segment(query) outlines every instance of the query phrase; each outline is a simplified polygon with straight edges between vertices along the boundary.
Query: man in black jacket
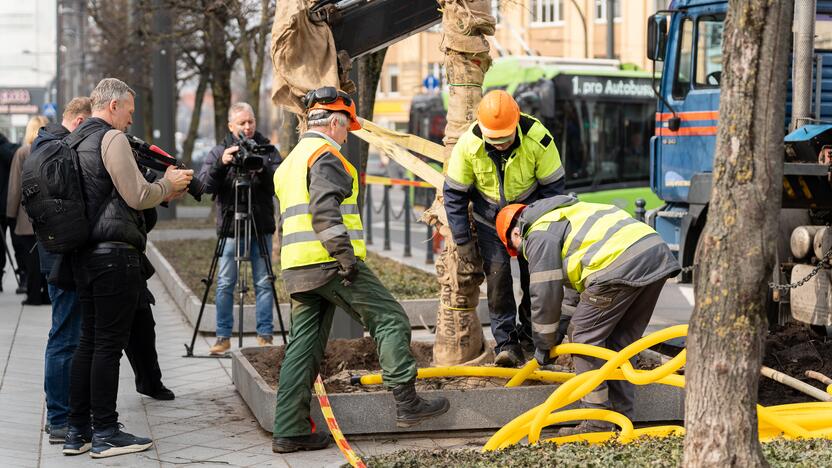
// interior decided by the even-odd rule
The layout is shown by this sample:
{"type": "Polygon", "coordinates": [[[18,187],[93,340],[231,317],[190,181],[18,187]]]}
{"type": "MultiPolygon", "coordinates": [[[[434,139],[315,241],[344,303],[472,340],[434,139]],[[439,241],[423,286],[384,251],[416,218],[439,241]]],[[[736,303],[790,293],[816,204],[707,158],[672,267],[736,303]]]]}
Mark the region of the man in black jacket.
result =
{"type": "MultiPolygon", "coordinates": [[[[216,204],[218,236],[227,238],[218,266],[216,297],[216,342],[210,349],[211,354],[222,354],[230,349],[230,339],[233,326],[233,293],[238,274],[235,261],[235,245],[233,220],[235,200],[235,179],[244,169],[240,167],[239,154],[239,137],[240,133],[259,144],[268,144],[269,140],[256,131],[256,121],[253,110],[249,104],[240,101],[229,108],[228,125],[229,133],[222,144],[216,146],[209,152],[197,177],[205,184],[207,193],[212,194],[216,204]]],[[[262,346],[273,344],[273,298],[271,282],[265,262],[271,258],[272,236],[275,231],[274,194],[273,174],[279,161],[279,155],[265,155],[265,163],[262,168],[251,172],[251,202],[254,227],[265,245],[265,252],[261,252],[257,238],[252,234],[250,256],[256,301],[257,343],[262,346]]]]}
{"type": "Polygon", "coordinates": [[[81,338],[72,362],[69,426],[63,450],[64,455],[76,455],[91,450],[92,458],[102,458],[145,450],[153,444],[151,439],[134,436],[121,430],[116,409],[119,378],[119,362],[123,351],[128,345],[135,316],[146,303],[146,279],[150,276],[142,257],[147,241],[147,226],[144,211],[183,195],[192,178],[193,171],[169,168],[159,180],[149,184],[139,170],[124,132],[132,122],[135,94],[126,84],[115,78],[104,78],[91,93],[92,115],[71,134],[71,138],[78,138],[77,151],[83,186],[86,214],[90,226],[89,243],[72,255],[73,270],[82,317],[81,338]]]}
{"type": "MultiPolygon", "coordinates": [[[[53,281],[48,286],[49,296],[52,303],[52,327],[49,332],[45,355],[44,386],[47,404],[47,428],[50,443],[56,444],[65,442],[69,410],[69,392],[72,357],[79,343],[81,331],[81,313],[74,284],[57,284],[53,281]]],[[[125,351],[136,376],[136,389],[141,393],[160,400],[171,400],[176,396],[162,384],[155,344],[155,324],[150,306],[155,302],[150,291],[146,291],[147,300],[142,302],[136,312],[128,346],[125,351]]],[[[86,97],[75,97],[65,107],[61,123],[50,123],[40,129],[32,145],[32,153],[43,143],[65,137],[91,115],[90,99],[86,97]]],[[[41,273],[50,278],[53,267],[67,263],[58,255],[50,253],[38,244],[41,273]]],[[[145,223],[148,233],[156,221],[155,209],[144,210],[145,223]]],[[[60,276],[56,270],[54,277],[60,276]]]]}

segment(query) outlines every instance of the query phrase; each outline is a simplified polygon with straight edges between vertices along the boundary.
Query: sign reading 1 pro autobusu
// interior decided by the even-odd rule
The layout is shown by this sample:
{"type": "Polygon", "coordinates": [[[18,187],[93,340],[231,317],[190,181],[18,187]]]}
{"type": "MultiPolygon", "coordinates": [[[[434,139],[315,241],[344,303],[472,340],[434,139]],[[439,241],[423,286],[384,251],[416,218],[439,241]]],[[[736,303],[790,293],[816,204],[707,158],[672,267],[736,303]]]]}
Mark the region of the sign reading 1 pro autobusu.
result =
{"type": "Polygon", "coordinates": [[[46,88],[29,88],[21,87],[19,88],[0,88],[0,114],[38,114],[45,101],[46,88]]]}
{"type": "Polygon", "coordinates": [[[608,100],[612,99],[629,100],[627,99],[641,100],[655,96],[651,86],[651,80],[647,78],[617,77],[573,75],[560,75],[555,78],[557,93],[560,98],[566,98],[571,97],[589,99],[596,98],[608,100]]]}

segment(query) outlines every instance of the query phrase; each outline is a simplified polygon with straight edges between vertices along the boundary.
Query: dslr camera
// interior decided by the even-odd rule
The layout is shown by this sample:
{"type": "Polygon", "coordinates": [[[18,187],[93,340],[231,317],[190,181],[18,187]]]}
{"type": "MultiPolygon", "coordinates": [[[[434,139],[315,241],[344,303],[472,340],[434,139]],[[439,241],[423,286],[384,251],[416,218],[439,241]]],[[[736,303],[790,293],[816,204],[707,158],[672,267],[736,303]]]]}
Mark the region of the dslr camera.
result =
{"type": "Polygon", "coordinates": [[[235,153],[231,164],[235,167],[248,171],[256,171],[262,169],[277,153],[275,146],[270,144],[260,144],[251,138],[247,138],[242,131],[237,135],[237,139],[236,143],[240,150],[235,153]]]}
{"type": "MultiPolygon", "coordinates": [[[[163,173],[169,166],[173,166],[179,169],[188,169],[184,164],[157,146],[146,142],[139,138],[130,134],[126,134],[127,138],[136,161],[143,170],[143,175],[148,182],[153,182],[158,177],[151,170],[155,170],[163,173]]],[[[206,188],[200,180],[196,177],[192,179],[187,188],[189,194],[199,202],[206,188]]]]}

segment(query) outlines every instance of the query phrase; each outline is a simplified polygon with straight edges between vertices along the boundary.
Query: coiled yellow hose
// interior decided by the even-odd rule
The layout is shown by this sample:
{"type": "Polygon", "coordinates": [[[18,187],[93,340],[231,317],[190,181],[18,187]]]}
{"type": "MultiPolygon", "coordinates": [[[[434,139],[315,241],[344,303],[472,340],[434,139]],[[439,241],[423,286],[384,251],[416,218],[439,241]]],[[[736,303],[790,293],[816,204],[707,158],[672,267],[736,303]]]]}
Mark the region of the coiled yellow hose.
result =
{"type": "MultiPolygon", "coordinates": [[[[627,417],[614,411],[601,409],[561,409],[581,399],[605,380],[626,380],[637,385],[660,384],[684,387],[685,377],[676,373],[687,362],[685,350],[657,368],[647,371],[634,369],[629,360],[645,349],[665,341],[687,335],[688,325],[678,325],[655,332],[640,339],[618,352],[596,346],[574,343],[559,345],[551,350],[552,357],[564,354],[579,354],[597,358],[607,361],[601,368],[577,375],[568,373],[539,370],[535,359],[518,369],[487,367],[463,366],[418,369],[417,378],[457,377],[473,376],[508,379],[507,387],[518,386],[528,379],[562,384],[541,404],[527,411],[505,425],[492,436],[482,450],[487,451],[505,448],[527,438],[530,443],[539,442],[542,428],[555,424],[583,420],[600,420],[612,423],[620,428],[620,432],[598,432],[551,438],[546,442],[563,443],[581,441],[601,443],[617,436],[620,443],[627,443],[645,435],[657,436],[684,435],[684,427],[674,425],[658,426],[636,429],[627,417]]],[[[809,402],[765,407],[758,404],[759,436],[763,442],[779,437],[790,438],[832,438],[832,402],[809,402]]],[[[383,383],[380,374],[361,376],[360,383],[367,385],[383,383]]],[[[826,390],[832,394],[832,385],[826,390]]]]}

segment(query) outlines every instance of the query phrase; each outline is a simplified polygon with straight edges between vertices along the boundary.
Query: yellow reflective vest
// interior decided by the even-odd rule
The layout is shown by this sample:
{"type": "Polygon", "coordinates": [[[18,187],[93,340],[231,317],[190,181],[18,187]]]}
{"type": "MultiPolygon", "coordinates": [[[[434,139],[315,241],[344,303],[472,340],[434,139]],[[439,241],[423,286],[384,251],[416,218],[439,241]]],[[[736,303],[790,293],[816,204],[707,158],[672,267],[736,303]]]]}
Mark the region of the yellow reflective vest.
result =
{"type": "Polygon", "coordinates": [[[307,182],[308,170],[319,156],[327,152],[336,156],[353,179],[351,195],[340,204],[344,227],[349,234],[355,257],[364,260],[366,256],[366,247],[363,237],[363,227],[357,203],[359,188],[358,173],[354,166],[334,147],[325,138],[307,137],[301,140],[280,165],[274,175],[275,192],[280,204],[280,225],[282,230],[281,245],[281,270],[336,261],[328,252],[313,229],[309,203],[310,197],[307,182]]]}
{"type": "Polygon", "coordinates": [[[624,261],[628,254],[627,249],[646,236],[655,235],[655,231],[646,224],[636,220],[623,210],[612,205],[581,202],[554,209],[536,220],[525,233],[526,238],[533,232],[548,230],[552,223],[566,221],[570,224],[570,230],[563,242],[561,254],[563,261],[563,270],[570,282],[579,293],[585,289],[587,278],[603,270],[620,258],[624,261]]]}
{"type": "Polygon", "coordinates": [[[517,137],[520,141],[519,145],[506,161],[504,179],[501,187],[499,174],[500,170],[487,154],[484,142],[477,122],[473,123],[469,129],[463,134],[455,145],[449,160],[446,180],[449,186],[457,190],[466,191],[472,186],[486,199],[497,205],[522,201],[534,192],[539,184],[549,184],[563,177],[564,173],[558,151],[550,134],[543,124],[536,119],[523,113],[517,128],[517,137]],[[504,193],[501,201],[501,188],[504,193]]]}

